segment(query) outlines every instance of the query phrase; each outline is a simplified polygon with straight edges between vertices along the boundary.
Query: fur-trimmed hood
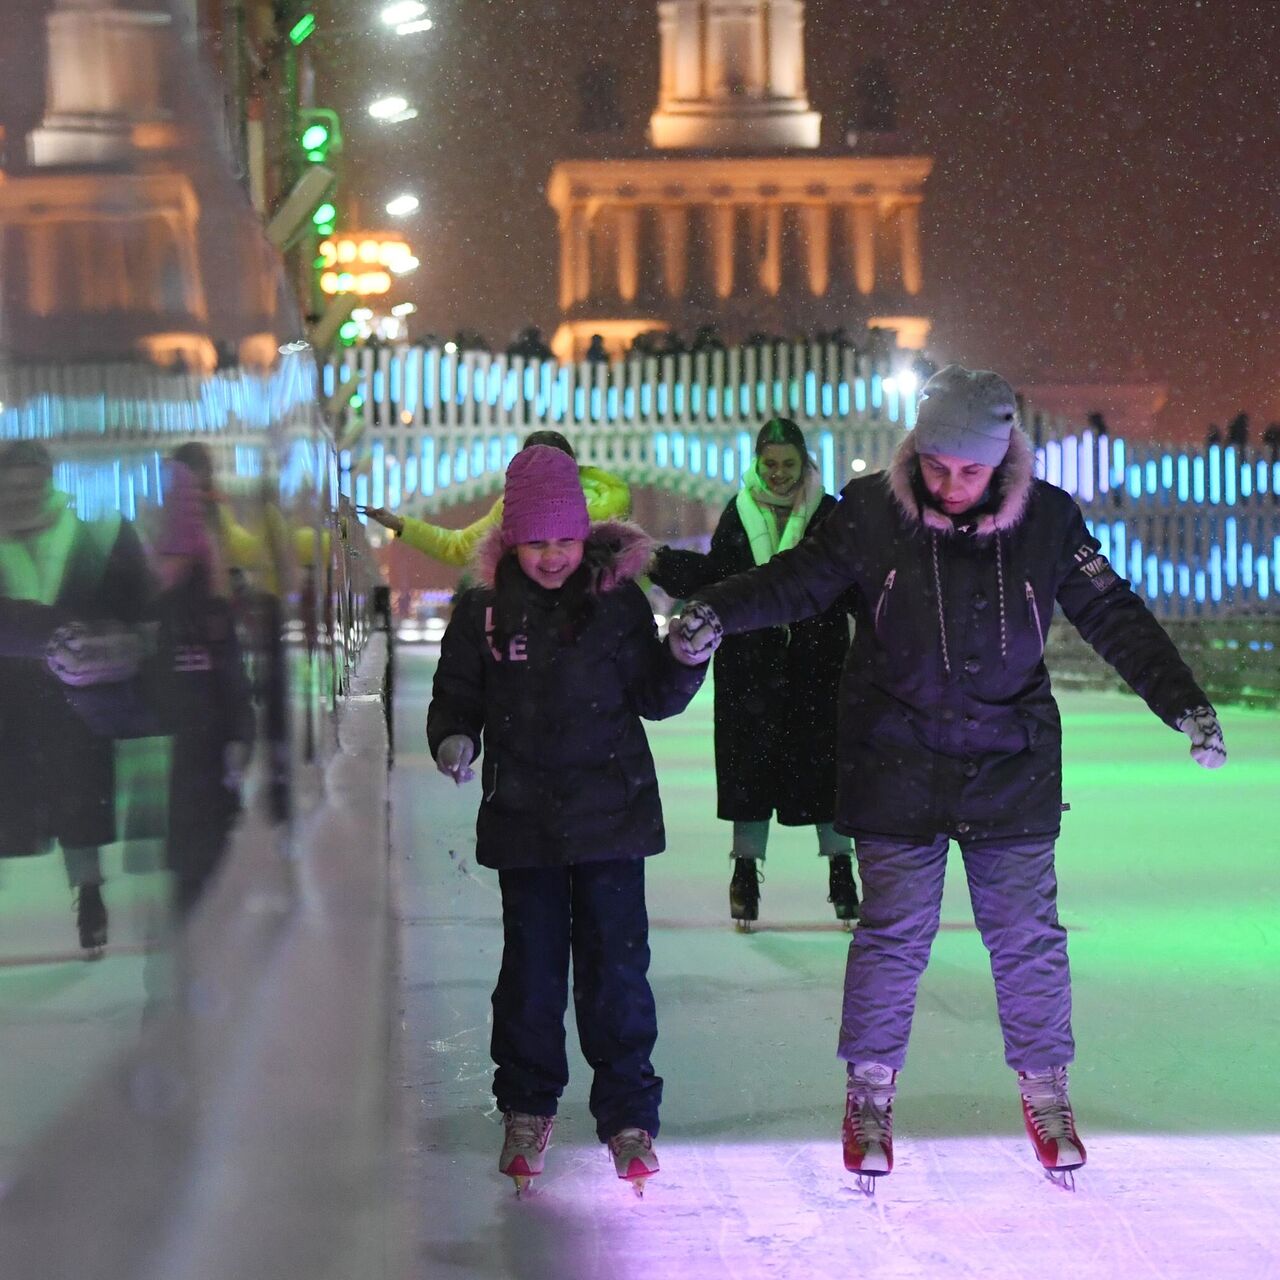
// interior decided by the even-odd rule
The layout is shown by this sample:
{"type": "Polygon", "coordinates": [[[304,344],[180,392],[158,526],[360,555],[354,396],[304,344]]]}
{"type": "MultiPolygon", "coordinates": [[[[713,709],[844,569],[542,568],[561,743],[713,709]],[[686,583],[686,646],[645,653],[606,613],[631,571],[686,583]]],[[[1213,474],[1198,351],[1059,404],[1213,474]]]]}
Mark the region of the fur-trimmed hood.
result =
{"type": "MultiPolygon", "coordinates": [[[[644,574],[657,544],[638,526],[625,520],[608,520],[592,524],[584,548],[584,561],[591,571],[591,590],[593,594],[602,595],[644,574]]],[[[495,585],[497,566],[508,548],[503,546],[501,524],[495,524],[484,535],[477,545],[471,563],[472,570],[479,581],[491,588],[495,585]]]]}
{"type": "MultiPolygon", "coordinates": [[[[1013,528],[1022,520],[1031,491],[1034,474],[1034,452],[1030,441],[1021,429],[1014,428],[1006,457],[995,470],[992,483],[997,499],[996,511],[983,513],[978,520],[978,536],[986,536],[1013,528]]],[[[915,482],[918,469],[916,439],[914,429],[902,441],[886,474],[886,482],[898,507],[909,522],[921,524],[926,528],[944,534],[955,533],[953,521],[943,513],[920,503],[916,495],[915,482]]]]}

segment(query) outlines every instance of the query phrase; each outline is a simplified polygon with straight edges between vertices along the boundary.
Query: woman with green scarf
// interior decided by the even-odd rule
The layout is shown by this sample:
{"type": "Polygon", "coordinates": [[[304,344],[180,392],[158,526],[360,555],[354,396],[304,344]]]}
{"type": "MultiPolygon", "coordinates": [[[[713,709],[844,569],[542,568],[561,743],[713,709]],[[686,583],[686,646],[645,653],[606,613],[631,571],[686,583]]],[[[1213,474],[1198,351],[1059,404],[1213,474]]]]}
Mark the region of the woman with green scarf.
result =
{"type": "MultiPolygon", "coordinates": [[[[849,840],[833,830],[836,784],[836,713],[839,678],[850,638],[847,604],[840,600],[825,613],[792,625],[725,638],[714,658],[715,735],[718,817],[733,824],[730,914],[743,930],[758,918],[760,875],[772,816],[785,826],[812,825],[816,830],[819,855],[828,859],[829,898],[838,919],[849,923],[858,917],[858,899],[853,877],[849,840]]],[[[706,553],[660,547],[651,569],[651,579],[671,596],[682,600],[698,589],[763,563],[809,536],[838,504],[824,489],[799,427],[790,419],[774,418],[761,429],[743,487],[725,509],[706,553]]]]}

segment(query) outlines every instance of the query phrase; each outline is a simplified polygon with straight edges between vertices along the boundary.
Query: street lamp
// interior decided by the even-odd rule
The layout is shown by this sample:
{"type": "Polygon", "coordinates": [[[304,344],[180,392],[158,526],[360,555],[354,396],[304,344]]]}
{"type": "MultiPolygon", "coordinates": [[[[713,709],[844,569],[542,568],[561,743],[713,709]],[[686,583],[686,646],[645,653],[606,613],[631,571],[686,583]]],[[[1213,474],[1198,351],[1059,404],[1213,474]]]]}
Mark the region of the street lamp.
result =
{"type": "Polygon", "coordinates": [[[382,10],[381,19],[384,24],[395,27],[421,19],[426,13],[427,5],[419,0],[397,0],[397,2],[389,4],[382,10]]]}
{"type": "Polygon", "coordinates": [[[386,204],[385,209],[388,214],[394,217],[401,217],[415,212],[420,206],[420,201],[418,197],[406,193],[395,197],[386,204]]]}
{"type": "Polygon", "coordinates": [[[368,107],[368,112],[374,119],[385,120],[400,114],[408,108],[408,101],[402,97],[393,95],[374,100],[368,107]]]}

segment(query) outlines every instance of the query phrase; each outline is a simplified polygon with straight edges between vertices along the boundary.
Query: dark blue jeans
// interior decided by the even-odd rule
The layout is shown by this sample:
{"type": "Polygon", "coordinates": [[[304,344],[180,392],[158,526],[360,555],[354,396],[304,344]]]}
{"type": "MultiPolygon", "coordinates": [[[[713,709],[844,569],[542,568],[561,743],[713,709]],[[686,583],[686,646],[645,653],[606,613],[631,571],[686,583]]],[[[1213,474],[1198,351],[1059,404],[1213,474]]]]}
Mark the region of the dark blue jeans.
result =
{"type": "Polygon", "coordinates": [[[657,1034],[655,1002],[646,976],[649,962],[648,923],[644,889],[643,858],[580,864],[561,868],[524,868],[499,871],[503,907],[504,947],[500,976],[493,994],[492,1056],[496,1066],[493,1090],[500,1110],[553,1116],[568,1078],[564,1023],[572,957],[574,1006],[582,1054],[595,1072],[589,1102],[601,1142],[625,1127],[638,1127],[657,1135],[662,1085],[649,1060],[657,1034]]]}

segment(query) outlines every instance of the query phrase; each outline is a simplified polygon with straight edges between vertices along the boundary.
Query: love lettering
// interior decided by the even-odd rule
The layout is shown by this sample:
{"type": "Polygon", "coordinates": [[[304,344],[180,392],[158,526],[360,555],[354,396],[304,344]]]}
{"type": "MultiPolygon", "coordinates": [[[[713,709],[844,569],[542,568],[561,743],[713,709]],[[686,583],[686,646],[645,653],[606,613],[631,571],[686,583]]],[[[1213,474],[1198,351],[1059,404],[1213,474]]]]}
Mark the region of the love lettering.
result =
{"type": "Polygon", "coordinates": [[[505,654],[498,649],[493,639],[494,624],[492,607],[487,607],[485,613],[485,630],[486,642],[495,661],[504,661],[512,662],[527,661],[527,637],[521,633],[510,638],[505,654]]]}

